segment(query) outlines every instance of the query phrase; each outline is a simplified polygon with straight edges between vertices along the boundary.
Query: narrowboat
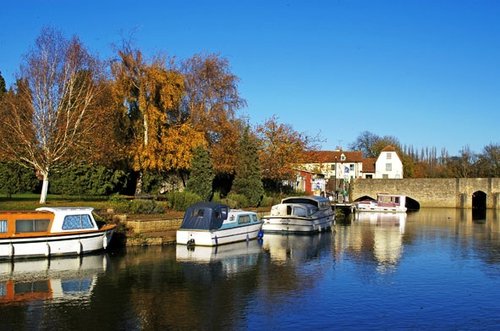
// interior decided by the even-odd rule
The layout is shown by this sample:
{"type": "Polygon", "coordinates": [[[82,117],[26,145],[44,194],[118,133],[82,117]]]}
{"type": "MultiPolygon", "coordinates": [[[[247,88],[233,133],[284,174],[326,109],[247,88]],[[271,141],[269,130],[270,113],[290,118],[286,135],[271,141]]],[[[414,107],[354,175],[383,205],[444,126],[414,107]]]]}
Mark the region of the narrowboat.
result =
{"type": "Polygon", "coordinates": [[[399,195],[381,193],[377,195],[377,201],[369,200],[364,200],[356,202],[354,208],[356,212],[373,212],[396,213],[406,213],[407,210],[406,205],[406,195],[399,195]]]}
{"type": "Polygon", "coordinates": [[[37,257],[47,257],[63,255],[78,255],[106,249],[113,235],[116,225],[110,224],[98,225],[92,213],[93,208],[85,207],[42,207],[32,211],[10,211],[0,212],[0,259],[26,258],[37,257]]]}

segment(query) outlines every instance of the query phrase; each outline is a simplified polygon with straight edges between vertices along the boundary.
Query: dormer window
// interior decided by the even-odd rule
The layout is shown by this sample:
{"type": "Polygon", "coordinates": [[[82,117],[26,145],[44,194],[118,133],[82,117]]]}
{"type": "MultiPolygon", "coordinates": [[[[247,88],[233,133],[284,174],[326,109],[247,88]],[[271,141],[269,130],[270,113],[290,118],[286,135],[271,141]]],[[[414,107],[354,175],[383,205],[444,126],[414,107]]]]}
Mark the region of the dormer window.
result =
{"type": "Polygon", "coordinates": [[[342,161],[345,161],[346,159],[346,157],[344,153],[342,153],[340,157],[341,162],[342,161]]]}

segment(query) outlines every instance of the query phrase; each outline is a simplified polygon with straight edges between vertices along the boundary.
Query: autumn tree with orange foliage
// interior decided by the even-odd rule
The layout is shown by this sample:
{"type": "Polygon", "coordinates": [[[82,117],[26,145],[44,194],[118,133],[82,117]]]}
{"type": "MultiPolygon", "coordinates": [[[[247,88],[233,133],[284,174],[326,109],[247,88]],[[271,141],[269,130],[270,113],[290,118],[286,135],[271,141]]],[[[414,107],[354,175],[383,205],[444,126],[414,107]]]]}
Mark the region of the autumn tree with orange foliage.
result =
{"type": "Polygon", "coordinates": [[[126,44],[118,53],[120,60],[112,64],[112,72],[115,78],[114,94],[116,105],[123,105],[122,110],[129,119],[128,131],[129,149],[133,169],[141,173],[145,170],[182,172],[189,168],[194,147],[206,145],[203,132],[195,127],[188,119],[190,114],[185,113],[181,105],[185,91],[184,78],[182,74],[173,68],[167,68],[165,59],[157,58],[148,63],[143,59],[142,54],[139,50],[134,50],[126,44]]]}
{"type": "Polygon", "coordinates": [[[294,180],[297,166],[303,162],[304,152],[310,150],[317,148],[316,144],[320,138],[313,138],[294,130],[290,125],[279,123],[277,117],[273,116],[262,125],[258,125],[256,131],[260,141],[259,154],[263,177],[266,179],[268,184],[271,184],[269,188],[274,189],[278,188],[281,182],[287,180],[294,180]]]}
{"type": "Polygon", "coordinates": [[[238,78],[230,72],[229,61],[214,54],[206,56],[195,55],[182,63],[182,72],[185,78],[186,95],[184,101],[184,110],[189,114],[192,125],[199,131],[203,130],[213,162],[214,170],[218,173],[234,174],[237,161],[236,153],[241,132],[244,125],[235,115],[236,111],[246,105],[245,100],[240,97],[238,91],[238,78]]]}

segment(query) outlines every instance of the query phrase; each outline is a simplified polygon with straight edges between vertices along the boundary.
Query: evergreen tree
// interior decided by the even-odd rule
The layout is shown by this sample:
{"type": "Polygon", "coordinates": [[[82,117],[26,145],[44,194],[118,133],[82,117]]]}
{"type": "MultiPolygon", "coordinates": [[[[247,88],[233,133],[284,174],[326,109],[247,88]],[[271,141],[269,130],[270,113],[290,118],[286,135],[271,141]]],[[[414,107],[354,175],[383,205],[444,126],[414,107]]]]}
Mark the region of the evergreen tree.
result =
{"type": "Polygon", "coordinates": [[[6,84],[4,79],[0,71],[0,99],[1,99],[4,93],[7,92],[6,88],[6,84]]]}
{"type": "Polygon", "coordinates": [[[257,206],[262,198],[264,192],[261,172],[258,154],[258,147],[256,139],[250,134],[248,126],[244,132],[240,140],[239,145],[238,162],[232,188],[232,192],[245,196],[250,204],[253,206],[257,206]]]}
{"type": "Polygon", "coordinates": [[[0,192],[6,194],[10,197],[12,194],[30,192],[34,191],[38,183],[34,170],[31,170],[12,162],[0,162],[0,192]]]}
{"type": "Polygon", "coordinates": [[[205,148],[201,147],[196,147],[193,152],[193,157],[191,167],[191,173],[186,185],[186,191],[194,193],[200,196],[203,200],[210,201],[212,194],[212,187],[214,176],[214,172],[212,162],[210,156],[208,152],[205,148]]]}

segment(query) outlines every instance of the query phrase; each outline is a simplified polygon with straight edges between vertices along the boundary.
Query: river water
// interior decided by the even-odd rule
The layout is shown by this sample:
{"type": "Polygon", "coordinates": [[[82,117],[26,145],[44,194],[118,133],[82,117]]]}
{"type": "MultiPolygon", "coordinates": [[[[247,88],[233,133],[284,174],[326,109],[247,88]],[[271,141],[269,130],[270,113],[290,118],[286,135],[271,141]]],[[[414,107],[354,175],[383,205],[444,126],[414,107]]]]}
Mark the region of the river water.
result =
{"type": "Polygon", "coordinates": [[[386,217],[374,214],[337,225],[335,231],[311,236],[286,236],[265,234],[262,242],[254,241],[212,248],[196,247],[193,251],[181,246],[148,247],[111,251],[107,253],[82,257],[0,263],[0,330],[309,330],[313,329],[354,330],[500,330],[500,218],[497,212],[489,210],[477,220],[473,218],[470,210],[441,209],[425,209],[399,217],[386,217]]]}

